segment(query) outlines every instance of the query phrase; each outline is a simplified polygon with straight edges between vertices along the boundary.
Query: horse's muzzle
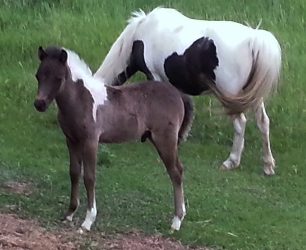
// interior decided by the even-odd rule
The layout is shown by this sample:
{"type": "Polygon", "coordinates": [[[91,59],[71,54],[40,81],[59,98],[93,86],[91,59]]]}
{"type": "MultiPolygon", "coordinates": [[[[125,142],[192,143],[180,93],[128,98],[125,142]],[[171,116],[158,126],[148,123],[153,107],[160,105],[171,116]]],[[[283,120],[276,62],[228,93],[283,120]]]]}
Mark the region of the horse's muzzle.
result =
{"type": "Polygon", "coordinates": [[[44,112],[47,108],[47,104],[44,100],[38,99],[36,99],[34,103],[34,105],[37,111],[42,112],[44,112]]]}

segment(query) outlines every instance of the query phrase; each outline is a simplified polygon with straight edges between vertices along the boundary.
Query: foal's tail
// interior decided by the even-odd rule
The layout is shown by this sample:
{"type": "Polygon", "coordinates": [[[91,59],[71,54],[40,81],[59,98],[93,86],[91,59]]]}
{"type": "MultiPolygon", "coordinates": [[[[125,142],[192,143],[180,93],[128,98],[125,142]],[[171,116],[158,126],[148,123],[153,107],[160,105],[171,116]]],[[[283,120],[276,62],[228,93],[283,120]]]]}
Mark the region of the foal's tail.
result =
{"type": "Polygon", "coordinates": [[[279,44],[275,37],[270,32],[263,30],[254,30],[254,37],[251,38],[249,42],[249,47],[252,58],[252,65],[250,73],[242,91],[237,95],[232,95],[223,91],[217,87],[213,81],[206,80],[212,91],[222,104],[228,111],[226,113],[230,115],[241,113],[249,108],[256,107],[269,96],[269,94],[275,90],[278,84],[281,65],[281,49],[279,44]]]}
{"type": "Polygon", "coordinates": [[[184,105],[184,116],[182,124],[180,128],[178,138],[179,142],[182,140],[186,140],[189,132],[191,128],[194,116],[194,106],[191,98],[187,94],[181,93],[181,97],[183,101],[184,105]]]}
{"type": "Polygon", "coordinates": [[[95,78],[103,79],[106,85],[111,85],[119,74],[124,71],[128,63],[129,59],[132,49],[134,36],[136,32],[138,27],[143,21],[146,17],[146,14],[141,10],[138,12],[134,12],[126,27],[114,43],[97,71],[94,75],[95,78]]]}

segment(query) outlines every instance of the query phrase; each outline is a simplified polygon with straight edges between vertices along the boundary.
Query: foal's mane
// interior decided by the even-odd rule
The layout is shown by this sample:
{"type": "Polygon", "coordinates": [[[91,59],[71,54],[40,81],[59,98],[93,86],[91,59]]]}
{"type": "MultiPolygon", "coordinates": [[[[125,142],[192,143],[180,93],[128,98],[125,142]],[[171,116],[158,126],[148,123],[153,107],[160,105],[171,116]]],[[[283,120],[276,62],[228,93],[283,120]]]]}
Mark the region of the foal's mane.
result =
{"type": "Polygon", "coordinates": [[[71,72],[72,78],[75,82],[78,79],[82,79],[85,77],[92,76],[92,72],[87,64],[74,52],[68,49],[55,46],[48,46],[45,50],[50,58],[59,58],[61,54],[62,50],[62,49],[66,51],[68,56],[67,61],[67,63],[69,67],[71,72]]]}
{"type": "Polygon", "coordinates": [[[87,64],[74,52],[68,49],[64,48],[63,49],[67,52],[68,56],[67,63],[70,68],[71,72],[72,78],[74,81],[81,78],[82,79],[85,77],[92,76],[92,72],[87,64]]]}

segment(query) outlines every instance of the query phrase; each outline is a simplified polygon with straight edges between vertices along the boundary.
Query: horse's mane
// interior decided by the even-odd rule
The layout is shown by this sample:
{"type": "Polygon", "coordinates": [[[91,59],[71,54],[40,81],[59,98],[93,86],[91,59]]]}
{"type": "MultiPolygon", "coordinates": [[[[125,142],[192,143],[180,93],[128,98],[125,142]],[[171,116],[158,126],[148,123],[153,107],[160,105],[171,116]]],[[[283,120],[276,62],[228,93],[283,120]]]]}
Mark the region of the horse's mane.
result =
{"type": "Polygon", "coordinates": [[[79,55],[69,49],[63,48],[67,53],[68,55],[67,63],[70,68],[73,81],[74,80],[76,80],[80,78],[82,79],[85,76],[92,76],[92,72],[88,65],[79,57],[79,55]]]}

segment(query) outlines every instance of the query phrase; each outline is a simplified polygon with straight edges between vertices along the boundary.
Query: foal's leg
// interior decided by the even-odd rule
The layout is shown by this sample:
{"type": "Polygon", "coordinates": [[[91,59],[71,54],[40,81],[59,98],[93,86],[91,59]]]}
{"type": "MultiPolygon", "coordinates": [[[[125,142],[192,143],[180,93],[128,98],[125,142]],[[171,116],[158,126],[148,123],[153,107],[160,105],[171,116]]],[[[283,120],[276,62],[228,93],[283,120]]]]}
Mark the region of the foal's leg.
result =
{"type": "Polygon", "coordinates": [[[151,141],[157,150],[166,168],[172,182],[174,193],[174,207],[175,205],[174,213],[174,217],[172,221],[171,230],[179,230],[183,219],[186,213],[182,183],[183,168],[178,158],[177,151],[177,144],[178,138],[170,132],[164,134],[158,135],[152,134],[151,141]]]}
{"type": "MultiPolygon", "coordinates": [[[[97,152],[98,144],[98,140],[93,140],[85,143],[84,142],[82,153],[83,162],[84,170],[84,182],[87,193],[88,208],[87,209],[86,217],[81,227],[86,231],[90,231],[91,226],[95,220],[96,218],[97,211],[96,207],[95,192],[94,187],[95,189],[95,179],[96,181],[95,173],[97,152]]],[[[79,232],[83,232],[81,228],[79,232]]]]}
{"type": "Polygon", "coordinates": [[[65,215],[63,219],[67,219],[68,221],[72,221],[74,213],[75,213],[79,205],[79,181],[81,174],[81,163],[82,165],[81,153],[79,145],[73,142],[67,138],[66,141],[69,152],[70,158],[70,169],[71,189],[70,204],[68,210],[65,215]]]}
{"type": "Polygon", "coordinates": [[[269,135],[269,125],[270,123],[268,115],[267,116],[265,109],[263,101],[260,106],[254,110],[257,125],[261,133],[263,142],[263,153],[264,169],[263,169],[265,174],[270,175],[274,174],[275,162],[271,151],[269,135]]]}
{"type": "Polygon", "coordinates": [[[244,137],[246,122],[247,121],[245,116],[242,112],[241,114],[232,116],[232,120],[234,128],[235,133],[234,136],[233,144],[229,158],[225,161],[223,163],[220,168],[221,169],[232,169],[238,167],[240,163],[241,157],[242,152],[244,147],[244,137]]]}
{"type": "Polygon", "coordinates": [[[177,155],[176,158],[176,164],[177,170],[179,173],[179,177],[178,179],[174,173],[174,177],[169,173],[172,182],[178,182],[174,184],[173,183],[174,195],[174,200],[175,208],[174,217],[172,221],[171,229],[174,230],[179,230],[182,222],[186,214],[186,210],[184,198],[183,187],[182,181],[183,173],[183,167],[177,155]]]}

